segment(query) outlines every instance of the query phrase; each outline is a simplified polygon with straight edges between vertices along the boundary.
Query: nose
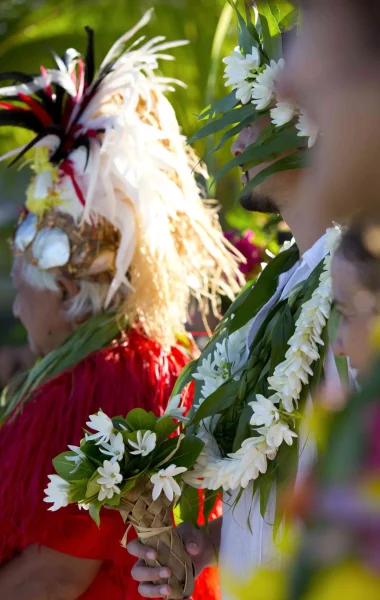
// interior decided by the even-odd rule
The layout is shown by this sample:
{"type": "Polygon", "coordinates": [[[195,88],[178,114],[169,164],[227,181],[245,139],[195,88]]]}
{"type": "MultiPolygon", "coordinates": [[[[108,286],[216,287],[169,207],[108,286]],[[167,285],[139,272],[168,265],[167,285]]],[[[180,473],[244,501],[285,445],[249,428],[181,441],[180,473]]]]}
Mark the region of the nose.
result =
{"type": "Polygon", "coordinates": [[[231,150],[232,156],[236,157],[240,155],[245,151],[246,145],[243,140],[241,134],[239,134],[239,135],[235,141],[232,145],[231,150]]]}

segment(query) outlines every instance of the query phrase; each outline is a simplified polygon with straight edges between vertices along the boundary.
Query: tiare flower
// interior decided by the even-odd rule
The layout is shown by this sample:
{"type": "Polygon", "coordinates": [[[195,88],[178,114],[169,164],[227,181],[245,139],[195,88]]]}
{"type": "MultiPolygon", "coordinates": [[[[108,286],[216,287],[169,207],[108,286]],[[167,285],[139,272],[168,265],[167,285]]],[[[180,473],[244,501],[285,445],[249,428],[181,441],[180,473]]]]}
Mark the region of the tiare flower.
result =
{"type": "Polygon", "coordinates": [[[82,451],[80,447],[75,446],[71,445],[68,445],[68,447],[74,454],[74,456],[66,456],[66,460],[74,463],[74,467],[71,473],[75,473],[78,469],[83,460],[87,458],[86,457],[85,455],[82,451]]]}
{"type": "Polygon", "coordinates": [[[107,498],[107,499],[111,499],[114,494],[120,494],[120,489],[117,484],[121,483],[123,478],[122,474],[120,472],[120,465],[118,462],[112,463],[111,461],[105,460],[103,463],[103,467],[99,467],[98,472],[101,477],[97,479],[97,483],[101,485],[101,488],[98,495],[98,500],[102,501],[107,498]]]}
{"type": "Polygon", "coordinates": [[[281,127],[290,122],[295,116],[297,112],[298,107],[296,103],[292,102],[278,101],[275,108],[271,109],[270,114],[272,123],[277,127],[281,127]]]}
{"type": "Polygon", "coordinates": [[[146,456],[154,450],[156,446],[156,434],[148,430],[143,435],[141,429],[137,433],[137,443],[129,439],[128,442],[132,448],[135,448],[135,450],[130,452],[130,454],[135,455],[141,455],[144,457],[146,456]]]}
{"type": "Polygon", "coordinates": [[[173,501],[174,495],[178,496],[181,494],[181,490],[174,478],[178,475],[187,471],[186,467],[178,467],[174,464],[171,464],[168,468],[162,469],[157,473],[153,474],[150,479],[153,484],[152,498],[155,500],[159,497],[162,491],[164,492],[169,501],[173,501]]]}
{"type": "Polygon", "coordinates": [[[279,414],[278,409],[273,402],[279,403],[279,398],[276,394],[272,396],[268,399],[260,394],[256,394],[256,401],[249,402],[249,407],[250,405],[253,411],[253,416],[251,417],[250,424],[256,426],[261,426],[270,427],[274,421],[279,421],[279,414]]]}
{"type": "Polygon", "coordinates": [[[235,91],[236,99],[241,101],[243,104],[247,104],[251,98],[253,79],[260,65],[260,56],[257,48],[253,47],[251,52],[245,56],[241,53],[240,48],[236,47],[229,57],[223,58],[223,62],[226,64],[224,78],[226,79],[225,86],[231,86],[235,91]]]}
{"type": "Polygon", "coordinates": [[[285,423],[279,422],[280,423],[275,423],[270,426],[266,434],[266,442],[268,446],[273,448],[277,448],[284,442],[289,445],[293,445],[293,438],[298,437],[296,433],[290,430],[289,425],[285,423]]]}
{"type": "Polygon", "coordinates": [[[263,72],[258,75],[252,87],[252,102],[258,111],[265,110],[271,103],[275,95],[275,87],[276,81],[280,73],[284,68],[285,64],[285,60],[281,59],[277,62],[271,59],[270,65],[266,66],[263,72]]]}
{"type": "Polygon", "coordinates": [[[168,416],[172,418],[184,421],[189,419],[183,416],[186,411],[186,407],[180,406],[181,402],[181,394],[176,394],[175,396],[171,397],[165,411],[165,416],[168,416]]]}
{"type": "Polygon", "coordinates": [[[123,439],[122,435],[119,431],[117,434],[111,433],[109,443],[102,443],[101,445],[100,452],[111,457],[110,463],[122,460],[123,456],[124,456],[125,448],[123,439]]]}
{"type": "Polygon", "coordinates": [[[319,131],[317,127],[310,119],[305,113],[301,113],[298,123],[297,122],[296,127],[299,131],[298,136],[303,137],[308,137],[308,148],[312,148],[315,144],[319,133],[319,131]]]}
{"type": "Polygon", "coordinates": [[[47,488],[44,491],[46,495],[43,500],[45,502],[51,503],[54,505],[48,508],[49,511],[56,511],[61,508],[65,507],[69,504],[70,496],[70,491],[71,487],[69,482],[57,475],[53,474],[48,477],[50,481],[47,488]]]}
{"type": "Polygon", "coordinates": [[[113,422],[105,413],[100,410],[97,414],[89,416],[89,420],[86,424],[89,428],[97,432],[97,433],[87,436],[85,440],[99,440],[95,443],[99,444],[108,443],[111,435],[113,431],[113,422]]]}

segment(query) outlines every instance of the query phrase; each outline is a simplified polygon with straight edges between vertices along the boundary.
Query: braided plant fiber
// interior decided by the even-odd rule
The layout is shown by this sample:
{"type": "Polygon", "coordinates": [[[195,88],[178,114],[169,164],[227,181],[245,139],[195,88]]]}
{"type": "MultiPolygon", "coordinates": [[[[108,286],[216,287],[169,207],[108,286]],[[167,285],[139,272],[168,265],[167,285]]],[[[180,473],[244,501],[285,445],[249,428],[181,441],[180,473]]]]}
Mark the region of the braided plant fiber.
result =
{"type": "Polygon", "coordinates": [[[153,501],[152,496],[153,484],[147,479],[142,479],[136,486],[125,494],[118,508],[125,523],[133,526],[139,539],[142,543],[151,546],[157,553],[157,560],[145,560],[147,566],[154,567],[162,566],[170,569],[172,574],[169,579],[158,580],[157,585],[169,584],[172,590],[167,599],[181,600],[192,595],[194,588],[194,570],[192,562],[185,548],[177,529],[173,527],[172,515],[173,505],[162,492],[157,500],[153,501]]]}

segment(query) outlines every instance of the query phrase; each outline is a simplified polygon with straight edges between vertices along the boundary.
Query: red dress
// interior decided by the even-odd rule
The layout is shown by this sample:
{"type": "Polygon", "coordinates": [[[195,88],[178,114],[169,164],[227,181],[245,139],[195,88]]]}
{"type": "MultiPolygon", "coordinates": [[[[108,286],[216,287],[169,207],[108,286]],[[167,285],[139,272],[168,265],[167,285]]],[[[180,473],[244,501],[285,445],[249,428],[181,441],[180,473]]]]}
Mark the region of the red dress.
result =
{"type": "MultiPolygon", "coordinates": [[[[125,528],[118,512],[105,509],[101,511],[100,530],[86,512],[73,504],[56,512],[47,511],[48,506],[43,500],[48,475],[53,472],[52,459],[67,448],[68,444],[79,445],[88,416],[101,409],[109,416],[125,415],[131,408],[140,407],[162,415],[177,376],[190,358],[182,349],[175,347],[168,351],[135,331],[131,331],[126,340],[107,349],[92,354],[75,366],[39,388],[33,397],[15,417],[10,416],[1,429],[0,446],[0,565],[11,559],[31,544],[38,544],[76,557],[103,560],[102,567],[87,591],[81,596],[81,600],[98,600],[106,598],[114,600],[133,600],[141,598],[137,591],[137,583],[129,576],[134,560],[120,544],[125,528]]],[[[211,573],[199,582],[196,597],[203,600],[219,597],[215,575],[211,573]]]]}

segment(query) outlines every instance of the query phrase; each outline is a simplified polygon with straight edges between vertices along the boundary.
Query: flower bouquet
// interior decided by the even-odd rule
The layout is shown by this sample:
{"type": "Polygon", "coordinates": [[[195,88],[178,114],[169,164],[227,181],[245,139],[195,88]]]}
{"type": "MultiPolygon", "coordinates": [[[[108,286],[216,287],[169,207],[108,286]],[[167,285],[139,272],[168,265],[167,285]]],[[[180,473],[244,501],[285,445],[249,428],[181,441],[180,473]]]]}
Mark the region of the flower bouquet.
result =
{"type": "Polygon", "coordinates": [[[183,474],[193,467],[203,447],[202,441],[194,435],[178,433],[178,418],[182,418],[183,408],[169,406],[165,415],[160,418],[139,408],[134,409],[125,417],[110,418],[101,411],[89,418],[87,426],[96,433],[86,431],[79,447],[69,446],[70,451],[65,452],[56,457],[53,462],[57,474],[50,475],[45,500],[53,505],[48,510],[57,510],[71,503],[78,503],[79,507],[89,510],[90,515],[99,526],[101,506],[117,509],[128,526],[126,536],[130,526],[134,528],[141,542],[154,548],[157,553],[156,561],[147,561],[147,566],[165,566],[170,568],[172,574],[169,579],[158,583],[169,583],[173,591],[168,598],[179,599],[191,596],[194,583],[193,565],[173,524],[172,512],[181,494],[183,474]]]}

